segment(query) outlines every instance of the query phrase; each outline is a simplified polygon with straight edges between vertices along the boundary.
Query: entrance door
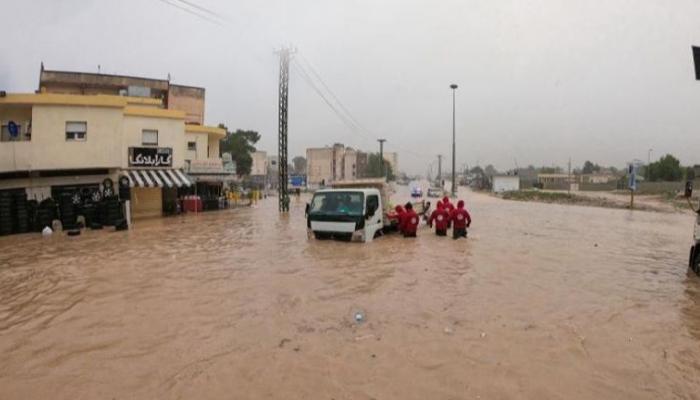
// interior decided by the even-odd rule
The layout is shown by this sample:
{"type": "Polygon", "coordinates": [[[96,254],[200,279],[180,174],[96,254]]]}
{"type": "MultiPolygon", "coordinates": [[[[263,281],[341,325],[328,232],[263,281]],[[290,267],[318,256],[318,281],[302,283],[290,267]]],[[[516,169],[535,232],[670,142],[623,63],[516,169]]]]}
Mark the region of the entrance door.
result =
{"type": "Polygon", "coordinates": [[[158,217],[162,216],[163,207],[162,209],[163,201],[162,190],[161,188],[139,187],[131,189],[131,200],[132,218],[135,219],[153,217],[158,217]]]}

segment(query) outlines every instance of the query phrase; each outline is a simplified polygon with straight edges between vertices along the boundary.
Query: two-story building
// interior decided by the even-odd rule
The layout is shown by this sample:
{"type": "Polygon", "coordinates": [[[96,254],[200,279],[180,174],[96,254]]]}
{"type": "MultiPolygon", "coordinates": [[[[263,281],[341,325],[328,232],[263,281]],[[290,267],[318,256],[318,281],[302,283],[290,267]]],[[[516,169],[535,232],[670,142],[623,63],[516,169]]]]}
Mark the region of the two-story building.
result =
{"type": "Polygon", "coordinates": [[[25,190],[29,198],[40,201],[67,191],[83,194],[102,191],[108,183],[117,183],[123,175],[130,186],[131,211],[134,218],[160,215],[174,210],[177,197],[190,191],[197,180],[196,174],[186,174],[190,166],[198,163],[221,164],[218,141],[226,135],[223,129],[202,125],[204,113],[204,89],[192,90],[186,95],[187,87],[174,87],[167,81],[109,75],[46,71],[42,68],[39,91],[29,94],[0,94],[0,190],[25,190]]]}

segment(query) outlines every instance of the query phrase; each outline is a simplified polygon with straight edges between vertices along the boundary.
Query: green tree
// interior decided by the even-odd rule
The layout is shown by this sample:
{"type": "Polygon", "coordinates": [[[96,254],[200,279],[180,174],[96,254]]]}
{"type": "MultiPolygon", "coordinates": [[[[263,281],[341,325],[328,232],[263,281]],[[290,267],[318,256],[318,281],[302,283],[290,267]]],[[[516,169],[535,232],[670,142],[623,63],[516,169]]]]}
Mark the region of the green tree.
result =
{"type": "Polygon", "coordinates": [[[659,160],[648,165],[644,172],[645,179],[649,181],[678,181],[682,179],[684,171],[680,164],[680,161],[672,155],[668,154],[659,159],[659,160]]]}
{"type": "Polygon", "coordinates": [[[491,177],[498,174],[498,172],[496,168],[492,165],[490,164],[485,167],[484,171],[486,175],[486,176],[491,177]]]}
{"type": "Polygon", "coordinates": [[[302,174],[306,173],[307,162],[305,158],[301,156],[297,156],[292,159],[293,169],[290,170],[297,174],[302,174]]]}
{"type": "Polygon", "coordinates": [[[597,164],[595,164],[590,161],[586,160],[583,166],[582,171],[583,174],[590,174],[601,171],[601,166],[597,164]]]}
{"type": "MultiPolygon", "coordinates": [[[[381,159],[379,153],[368,153],[367,171],[367,175],[371,177],[381,177],[381,165],[380,161],[381,159]]],[[[385,161],[384,163],[384,167],[388,181],[392,181],[395,179],[391,164],[385,161]]]]}
{"type": "Polygon", "coordinates": [[[252,165],[252,153],[256,151],[255,144],[260,140],[260,135],[257,131],[239,129],[234,132],[229,131],[227,127],[223,124],[219,124],[219,127],[226,130],[226,137],[220,141],[220,152],[223,153],[227,152],[231,154],[234,161],[235,161],[238,175],[242,176],[250,174],[252,165]]]}

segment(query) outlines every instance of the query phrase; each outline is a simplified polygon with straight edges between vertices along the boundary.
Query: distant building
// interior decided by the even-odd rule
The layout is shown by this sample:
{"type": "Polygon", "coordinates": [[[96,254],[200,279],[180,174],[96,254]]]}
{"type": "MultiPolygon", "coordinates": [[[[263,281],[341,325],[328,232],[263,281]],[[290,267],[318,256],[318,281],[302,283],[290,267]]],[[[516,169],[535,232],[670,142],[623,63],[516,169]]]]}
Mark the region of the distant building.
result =
{"type": "Polygon", "coordinates": [[[394,174],[398,174],[399,169],[398,160],[398,154],[395,152],[384,152],[383,155],[384,160],[391,165],[391,168],[394,174]]]}
{"type": "Polygon", "coordinates": [[[307,168],[307,183],[311,186],[318,186],[324,183],[332,181],[333,179],[334,150],[328,146],[324,148],[310,148],[306,150],[307,168]]]}
{"type": "Polygon", "coordinates": [[[574,175],[564,174],[555,174],[538,174],[537,179],[538,183],[542,189],[549,190],[568,190],[571,184],[575,183],[575,179],[574,175]]]}
{"type": "Polygon", "coordinates": [[[276,189],[278,186],[279,161],[279,157],[276,155],[267,155],[267,177],[268,187],[276,189]]]}
{"type": "Polygon", "coordinates": [[[267,152],[263,151],[257,151],[251,154],[252,160],[251,170],[250,175],[253,176],[266,176],[268,172],[268,159],[267,152]]]}
{"type": "Polygon", "coordinates": [[[594,173],[592,174],[583,174],[579,175],[579,182],[584,184],[588,183],[593,184],[604,184],[612,182],[615,182],[619,179],[614,174],[610,173],[594,173]]]}
{"type": "Polygon", "coordinates": [[[368,171],[368,153],[357,150],[356,153],[356,176],[358,179],[371,177],[368,171]]]}
{"type": "Polygon", "coordinates": [[[342,180],[352,180],[357,179],[357,151],[349,147],[345,149],[343,161],[343,169],[342,180]]]}
{"type": "Polygon", "coordinates": [[[492,178],[492,186],[493,192],[498,193],[509,191],[516,191],[520,190],[520,177],[516,175],[494,175],[492,178]]]}

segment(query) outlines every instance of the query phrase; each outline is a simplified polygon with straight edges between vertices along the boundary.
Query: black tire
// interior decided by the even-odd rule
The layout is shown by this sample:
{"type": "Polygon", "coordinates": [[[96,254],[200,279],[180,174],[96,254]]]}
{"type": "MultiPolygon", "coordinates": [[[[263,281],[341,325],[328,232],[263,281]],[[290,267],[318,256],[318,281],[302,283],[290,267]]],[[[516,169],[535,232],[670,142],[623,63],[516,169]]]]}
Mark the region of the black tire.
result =
{"type": "Polygon", "coordinates": [[[68,230],[67,233],[68,236],[77,236],[81,234],[81,231],[78,229],[70,229],[72,230],[68,230]]]}
{"type": "Polygon", "coordinates": [[[691,246],[689,254],[688,267],[688,268],[692,270],[693,268],[694,254],[695,246],[691,246]]]}
{"type": "Polygon", "coordinates": [[[317,240],[326,240],[331,238],[333,236],[329,234],[324,232],[313,232],[314,236],[317,240]]]}

